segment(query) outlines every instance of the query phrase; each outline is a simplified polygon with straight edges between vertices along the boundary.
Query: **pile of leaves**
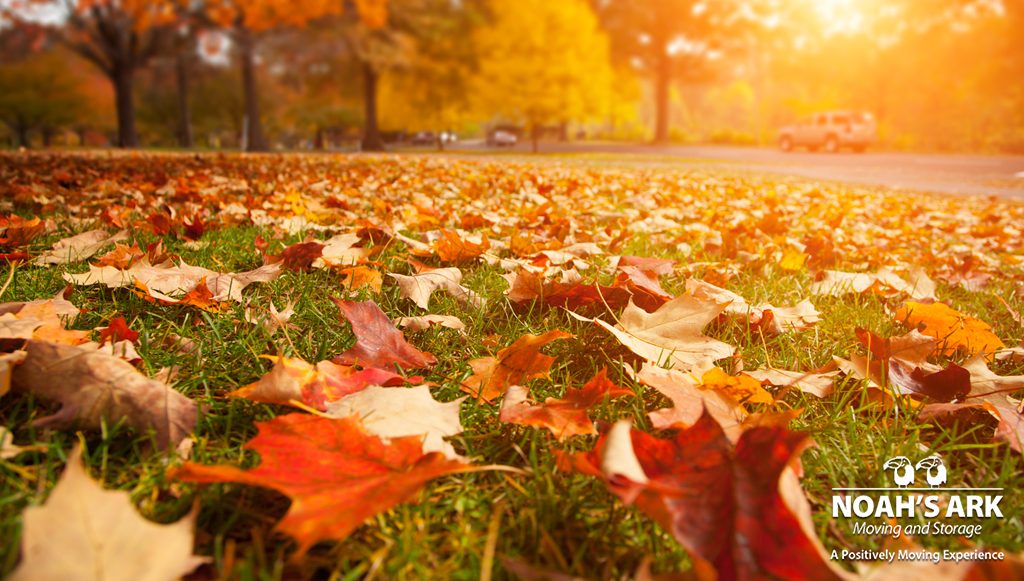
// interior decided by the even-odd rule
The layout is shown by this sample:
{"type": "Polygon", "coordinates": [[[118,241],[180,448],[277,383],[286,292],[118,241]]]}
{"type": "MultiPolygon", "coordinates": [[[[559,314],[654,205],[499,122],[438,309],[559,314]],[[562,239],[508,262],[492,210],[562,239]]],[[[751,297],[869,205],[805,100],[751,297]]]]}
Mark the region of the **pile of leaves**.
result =
{"type": "MultiPolygon", "coordinates": [[[[819,578],[915,574],[920,562],[843,569],[826,551],[850,542],[822,508],[828,488],[877,479],[880,461],[909,445],[942,455],[955,474],[980,486],[1020,470],[1024,440],[1021,305],[1024,300],[1024,205],[993,199],[941,197],[766,178],[559,163],[475,162],[426,157],[87,155],[5,155],[0,166],[0,266],[7,266],[0,304],[0,530],[22,542],[0,554],[0,568],[18,578],[69,577],[104,569],[129,577],[231,576],[253,567],[280,571],[474,575],[501,567],[523,577],[561,572],[599,577],[689,569],[700,578],[819,578]],[[412,566],[423,542],[428,555],[412,566]]],[[[981,539],[947,539],[950,545],[1024,549],[1020,536],[1007,526],[981,539]]],[[[942,571],[958,579],[993,565],[961,562],[942,571]]]]}

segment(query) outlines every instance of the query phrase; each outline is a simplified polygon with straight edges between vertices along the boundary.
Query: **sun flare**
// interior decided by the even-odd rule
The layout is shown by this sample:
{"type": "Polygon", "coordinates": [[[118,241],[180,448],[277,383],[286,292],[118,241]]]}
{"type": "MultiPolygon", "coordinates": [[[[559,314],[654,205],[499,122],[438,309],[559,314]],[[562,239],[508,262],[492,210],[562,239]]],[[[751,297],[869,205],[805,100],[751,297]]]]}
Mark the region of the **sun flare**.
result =
{"type": "Polygon", "coordinates": [[[864,25],[864,15],[862,11],[862,3],[857,0],[817,0],[814,2],[816,11],[824,29],[830,33],[853,32],[857,31],[864,25]]]}

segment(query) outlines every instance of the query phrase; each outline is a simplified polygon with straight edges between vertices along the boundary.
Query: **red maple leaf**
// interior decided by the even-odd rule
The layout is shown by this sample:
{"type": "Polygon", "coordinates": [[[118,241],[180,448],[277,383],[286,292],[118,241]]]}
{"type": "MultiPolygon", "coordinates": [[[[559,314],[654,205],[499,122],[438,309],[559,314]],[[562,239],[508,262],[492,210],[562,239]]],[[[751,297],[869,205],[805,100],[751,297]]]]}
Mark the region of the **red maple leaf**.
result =
{"type": "Polygon", "coordinates": [[[317,242],[309,241],[291,245],[284,249],[280,254],[274,255],[267,255],[266,260],[267,263],[281,262],[286,269],[297,271],[307,271],[311,270],[313,262],[322,256],[324,245],[317,242]]]}
{"type": "Polygon", "coordinates": [[[183,220],[183,234],[186,239],[194,241],[199,240],[205,232],[208,225],[208,223],[204,221],[201,215],[197,214],[190,220],[183,220]]]}
{"type": "Polygon", "coordinates": [[[629,437],[637,461],[648,481],[642,482],[621,473],[604,473],[610,432],[603,434],[591,452],[560,457],[560,467],[603,478],[610,491],[627,503],[634,503],[675,537],[703,567],[712,566],[720,579],[833,579],[837,577],[780,494],[780,479],[788,465],[809,442],[808,435],[777,427],[757,427],[745,430],[734,447],[713,417],[705,411],[696,424],[668,439],[661,439],[637,430],[630,430],[629,437]]]}
{"type": "Polygon", "coordinates": [[[355,302],[334,298],[334,302],[340,309],[341,318],[349,322],[356,337],[356,343],[352,348],[333,359],[335,363],[346,365],[356,365],[386,369],[393,365],[405,369],[414,369],[431,367],[438,362],[432,354],[421,351],[406,341],[402,332],[398,330],[384,312],[372,301],[355,302]]]}

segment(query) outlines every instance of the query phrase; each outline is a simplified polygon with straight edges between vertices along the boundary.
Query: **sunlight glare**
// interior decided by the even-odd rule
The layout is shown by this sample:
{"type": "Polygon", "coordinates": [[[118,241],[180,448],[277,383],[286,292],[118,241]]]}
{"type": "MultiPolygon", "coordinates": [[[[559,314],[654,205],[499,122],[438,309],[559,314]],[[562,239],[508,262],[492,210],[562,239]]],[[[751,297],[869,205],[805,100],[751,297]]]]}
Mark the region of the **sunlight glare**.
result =
{"type": "Polygon", "coordinates": [[[864,16],[857,0],[816,0],[815,7],[823,26],[823,30],[830,34],[859,32],[864,22],[864,16]]]}

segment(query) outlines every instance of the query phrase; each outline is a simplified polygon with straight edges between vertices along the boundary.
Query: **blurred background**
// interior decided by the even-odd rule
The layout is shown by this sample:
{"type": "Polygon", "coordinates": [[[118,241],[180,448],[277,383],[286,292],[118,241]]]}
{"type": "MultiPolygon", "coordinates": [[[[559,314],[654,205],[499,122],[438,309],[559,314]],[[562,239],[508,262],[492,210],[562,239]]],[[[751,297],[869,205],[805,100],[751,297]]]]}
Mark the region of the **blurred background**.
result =
{"type": "Polygon", "coordinates": [[[0,0],[0,143],[10,147],[137,147],[266,150],[371,150],[422,147],[436,148],[604,141],[785,146],[784,135],[800,136],[800,124],[849,124],[851,119],[871,120],[871,147],[893,150],[1024,153],[1024,0],[703,0],[155,0],[0,0]]]}

